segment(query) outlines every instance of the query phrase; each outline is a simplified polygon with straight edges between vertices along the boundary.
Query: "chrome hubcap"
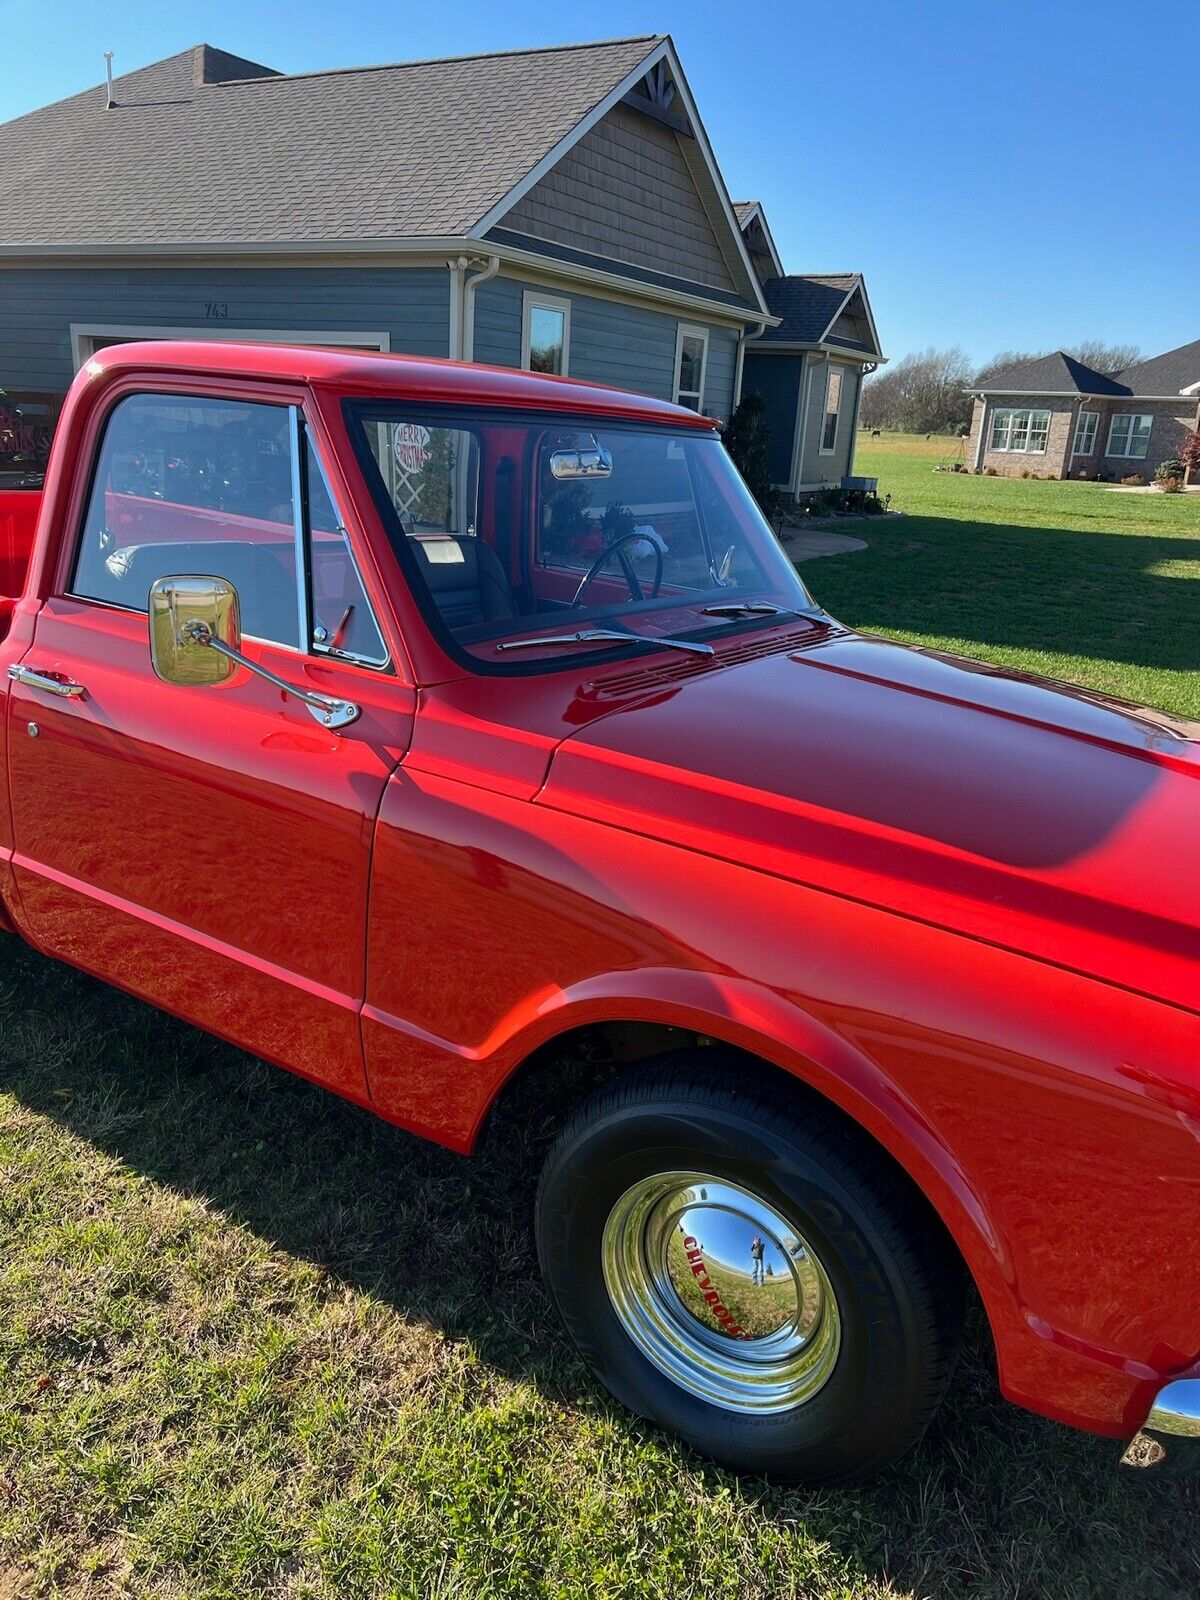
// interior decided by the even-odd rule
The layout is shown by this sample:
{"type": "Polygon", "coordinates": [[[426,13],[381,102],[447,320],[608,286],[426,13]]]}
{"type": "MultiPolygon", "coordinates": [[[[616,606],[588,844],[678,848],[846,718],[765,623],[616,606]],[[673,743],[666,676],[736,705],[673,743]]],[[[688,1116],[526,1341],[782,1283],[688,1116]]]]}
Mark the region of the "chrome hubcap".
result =
{"type": "Polygon", "coordinates": [[[628,1335],[655,1366],[688,1392],[726,1409],[760,1413],[790,1409],[811,1399],[827,1382],[837,1361],[841,1332],[838,1305],[829,1277],[805,1238],[774,1208],[745,1188],[701,1173],[662,1173],[636,1183],[616,1203],[605,1226],[602,1245],[604,1278],[611,1301],[628,1335]]]}

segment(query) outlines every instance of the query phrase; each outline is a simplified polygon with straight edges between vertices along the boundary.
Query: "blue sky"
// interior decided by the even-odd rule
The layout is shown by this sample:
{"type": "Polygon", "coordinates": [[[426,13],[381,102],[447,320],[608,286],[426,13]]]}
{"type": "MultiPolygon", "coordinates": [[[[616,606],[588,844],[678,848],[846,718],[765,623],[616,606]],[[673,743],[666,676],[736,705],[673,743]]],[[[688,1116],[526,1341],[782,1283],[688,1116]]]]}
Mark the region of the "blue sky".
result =
{"type": "Polygon", "coordinates": [[[98,5],[95,0],[0,0],[0,121],[101,80],[104,49],[114,49],[116,71],[129,70],[203,40],[289,71],[664,31],[672,32],[732,195],[761,198],[789,271],[865,271],[884,346],[892,358],[930,344],[960,344],[981,360],[1002,347],[1049,348],[1093,338],[1135,343],[1151,354],[1200,337],[1200,236],[1195,123],[1200,7],[1177,0],[998,7],[975,0],[862,0],[853,5],[610,2],[594,9],[524,0],[474,5],[256,0],[98,5]]]}

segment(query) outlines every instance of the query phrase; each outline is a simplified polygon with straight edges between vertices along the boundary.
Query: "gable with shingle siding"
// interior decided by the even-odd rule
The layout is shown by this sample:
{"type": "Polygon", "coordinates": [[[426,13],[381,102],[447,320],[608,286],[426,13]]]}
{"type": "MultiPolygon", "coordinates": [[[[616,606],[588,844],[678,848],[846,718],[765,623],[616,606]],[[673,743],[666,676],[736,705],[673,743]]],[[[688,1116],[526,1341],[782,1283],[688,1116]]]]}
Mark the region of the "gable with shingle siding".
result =
{"type": "Polygon", "coordinates": [[[680,136],[671,128],[619,103],[587,133],[504,215],[503,228],[725,290],[735,289],[734,277],[680,146],[680,136]]]}

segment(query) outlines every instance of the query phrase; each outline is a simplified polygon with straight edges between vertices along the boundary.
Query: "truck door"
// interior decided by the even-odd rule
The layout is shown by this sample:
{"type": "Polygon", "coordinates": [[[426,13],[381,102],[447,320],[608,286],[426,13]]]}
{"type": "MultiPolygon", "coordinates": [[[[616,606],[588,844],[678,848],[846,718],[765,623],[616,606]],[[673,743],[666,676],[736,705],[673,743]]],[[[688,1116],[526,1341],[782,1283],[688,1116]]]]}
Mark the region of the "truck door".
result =
{"type": "Polygon", "coordinates": [[[213,384],[213,392],[128,392],[108,410],[71,554],[11,688],[9,733],[16,876],[31,936],[42,948],[248,1049],[361,1100],[367,1098],[358,1021],[364,992],[366,910],[374,823],[386,782],[409,744],[414,691],[396,675],[299,403],[271,403],[213,384]],[[156,678],[148,646],[147,591],[162,576],[222,576],[239,591],[245,655],[298,688],[356,703],[362,715],[339,732],[322,727],[302,701],[243,668],[218,687],[182,688],[156,678]]]}

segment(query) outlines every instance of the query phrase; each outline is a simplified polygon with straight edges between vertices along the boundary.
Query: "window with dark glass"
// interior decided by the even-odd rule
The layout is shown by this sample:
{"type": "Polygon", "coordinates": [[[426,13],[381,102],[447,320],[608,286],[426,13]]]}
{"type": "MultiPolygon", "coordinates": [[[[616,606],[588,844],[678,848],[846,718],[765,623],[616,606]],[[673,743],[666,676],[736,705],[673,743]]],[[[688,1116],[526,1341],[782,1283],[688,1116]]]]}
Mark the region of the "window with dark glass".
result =
{"type": "Polygon", "coordinates": [[[821,453],[832,453],[835,448],[843,382],[841,370],[832,366],[827,373],[826,389],[821,444],[821,453]]]}

